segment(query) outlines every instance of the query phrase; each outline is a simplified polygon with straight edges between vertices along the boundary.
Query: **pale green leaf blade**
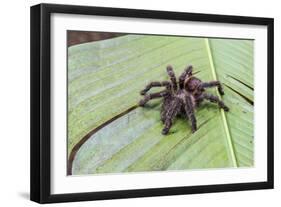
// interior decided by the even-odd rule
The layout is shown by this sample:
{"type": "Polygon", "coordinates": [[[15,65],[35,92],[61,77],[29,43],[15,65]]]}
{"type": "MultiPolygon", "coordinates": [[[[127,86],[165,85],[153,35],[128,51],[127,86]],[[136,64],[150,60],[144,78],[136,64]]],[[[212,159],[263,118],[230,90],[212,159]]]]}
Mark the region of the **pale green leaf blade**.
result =
{"type": "MultiPolygon", "coordinates": [[[[178,119],[171,129],[171,133],[167,136],[161,136],[162,124],[160,120],[160,101],[152,101],[147,108],[138,108],[109,123],[94,134],[81,146],[76,155],[73,164],[73,174],[103,173],[129,171],[172,170],[202,168],[213,168],[241,166],[251,166],[253,162],[252,146],[245,145],[249,139],[252,143],[252,118],[253,107],[241,96],[231,89],[233,83],[227,82],[231,87],[225,89],[226,94],[223,98],[227,105],[231,108],[230,112],[224,115],[214,104],[206,103],[196,111],[199,129],[195,134],[191,134],[190,125],[185,119],[178,119]],[[241,120],[248,124],[249,130],[244,133],[239,132],[243,127],[241,120]]],[[[178,76],[189,62],[194,65],[196,72],[201,71],[196,75],[203,80],[210,80],[219,79],[228,73],[223,74],[219,55],[215,53],[211,47],[220,46],[221,42],[210,42],[208,49],[205,39],[197,38],[190,38],[155,36],[129,35],[119,38],[71,47],[69,51],[70,66],[69,81],[69,115],[69,153],[78,142],[91,130],[101,125],[136,104],[140,97],[139,92],[149,80],[166,80],[165,65],[172,64],[175,68],[178,76]]],[[[237,57],[234,62],[241,64],[244,60],[237,57]]],[[[245,49],[245,43],[233,50],[245,49]]],[[[232,72],[231,77],[239,80],[239,76],[232,72]]],[[[209,92],[216,94],[214,89],[209,92]]],[[[253,94],[248,93],[248,97],[253,94]]],[[[225,50],[229,49],[229,45],[225,50]]]]}
{"type": "Polygon", "coordinates": [[[210,42],[214,62],[218,76],[218,79],[223,82],[226,93],[227,94],[223,97],[226,103],[231,103],[232,107],[230,112],[226,114],[228,120],[234,146],[236,157],[238,162],[238,166],[252,166],[254,161],[253,158],[254,153],[253,150],[253,122],[254,124],[253,115],[254,94],[253,87],[254,83],[253,74],[253,48],[254,40],[249,40],[211,39],[210,42]]]}
{"type": "Polygon", "coordinates": [[[69,48],[69,57],[68,92],[69,96],[68,107],[68,152],[70,153],[76,143],[90,131],[111,118],[126,110],[137,103],[140,97],[139,94],[140,89],[152,79],[159,80],[166,80],[165,66],[170,63],[177,67],[180,72],[187,62],[193,62],[202,68],[206,67],[206,62],[200,55],[200,51],[204,46],[200,40],[195,38],[188,39],[184,39],[180,37],[166,37],[135,35],[129,35],[118,38],[75,46],[69,48]],[[191,57],[186,54],[193,53],[191,57]],[[83,52],[85,47],[87,52],[83,52]],[[119,49],[124,47],[126,49],[119,49]]]}

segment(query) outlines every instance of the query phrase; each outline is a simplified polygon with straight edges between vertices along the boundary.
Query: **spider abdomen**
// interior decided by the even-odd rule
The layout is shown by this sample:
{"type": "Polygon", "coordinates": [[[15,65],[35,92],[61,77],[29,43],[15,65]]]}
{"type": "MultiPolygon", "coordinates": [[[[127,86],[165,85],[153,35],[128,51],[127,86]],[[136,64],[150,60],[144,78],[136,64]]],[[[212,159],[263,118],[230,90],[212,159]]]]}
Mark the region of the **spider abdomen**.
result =
{"type": "Polygon", "coordinates": [[[192,92],[196,90],[201,83],[201,80],[195,77],[191,77],[187,79],[185,83],[185,89],[188,91],[192,92]]]}

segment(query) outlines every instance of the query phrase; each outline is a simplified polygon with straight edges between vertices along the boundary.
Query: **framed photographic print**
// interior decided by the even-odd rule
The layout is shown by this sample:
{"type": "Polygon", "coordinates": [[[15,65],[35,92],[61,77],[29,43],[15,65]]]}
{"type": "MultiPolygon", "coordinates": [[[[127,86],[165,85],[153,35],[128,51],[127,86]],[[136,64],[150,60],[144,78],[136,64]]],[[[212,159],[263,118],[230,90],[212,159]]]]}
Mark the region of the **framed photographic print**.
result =
{"type": "Polygon", "coordinates": [[[31,200],[41,203],[77,201],[185,194],[246,190],[273,188],[273,19],[269,18],[187,13],[160,11],[45,4],[41,4],[31,7],[31,200]]]}

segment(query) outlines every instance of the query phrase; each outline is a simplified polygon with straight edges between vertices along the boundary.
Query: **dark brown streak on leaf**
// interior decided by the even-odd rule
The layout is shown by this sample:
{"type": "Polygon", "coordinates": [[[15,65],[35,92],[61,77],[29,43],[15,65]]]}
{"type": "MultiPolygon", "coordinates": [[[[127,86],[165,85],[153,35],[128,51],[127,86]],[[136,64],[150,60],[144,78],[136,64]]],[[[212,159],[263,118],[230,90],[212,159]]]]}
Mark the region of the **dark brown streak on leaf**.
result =
{"type": "Polygon", "coordinates": [[[134,110],[139,106],[137,105],[135,105],[131,107],[117,115],[108,120],[102,124],[95,128],[83,137],[73,148],[71,152],[68,160],[67,169],[67,175],[72,175],[72,167],[74,159],[76,154],[80,148],[91,136],[104,127],[111,123],[117,119],[134,110]]]}
{"type": "Polygon", "coordinates": [[[236,93],[244,99],[250,104],[253,106],[254,104],[254,102],[247,97],[242,94],[231,87],[225,84],[224,85],[231,90],[236,93]]]}
{"type": "Polygon", "coordinates": [[[238,79],[230,75],[226,75],[229,77],[242,84],[250,89],[254,91],[254,88],[245,83],[238,79]]]}

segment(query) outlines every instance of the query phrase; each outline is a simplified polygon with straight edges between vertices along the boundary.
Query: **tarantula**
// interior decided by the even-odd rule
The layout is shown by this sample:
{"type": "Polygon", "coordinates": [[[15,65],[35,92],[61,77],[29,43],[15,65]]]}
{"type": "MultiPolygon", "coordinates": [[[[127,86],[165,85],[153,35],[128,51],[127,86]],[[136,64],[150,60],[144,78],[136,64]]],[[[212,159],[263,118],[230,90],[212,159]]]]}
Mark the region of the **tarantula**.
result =
{"type": "Polygon", "coordinates": [[[194,114],[194,109],[205,99],[217,103],[219,107],[225,111],[229,111],[229,108],[218,97],[211,94],[205,92],[205,88],[217,87],[220,94],[224,96],[224,92],[221,83],[218,81],[203,82],[192,74],[193,67],[191,65],[186,68],[183,73],[179,77],[178,83],[175,74],[171,65],[167,65],[167,71],[169,78],[170,76],[170,81],[159,81],[151,82],[139,93],[145,97],[139,101],[139,105],[143,106],[149,101],[153,99],[163,97],[163,102],[161,112],[161,119],[164,125],[162,132],[165,136],[169,131],[172,125],[173,120],[177,115],[181,114],[187,117],[191,122],[192,134],[197,130],[196,118],[194,114]],[[153,87],[165,87],[166,89],[160,92],[147,94],[147,92],[153,87]]]}

